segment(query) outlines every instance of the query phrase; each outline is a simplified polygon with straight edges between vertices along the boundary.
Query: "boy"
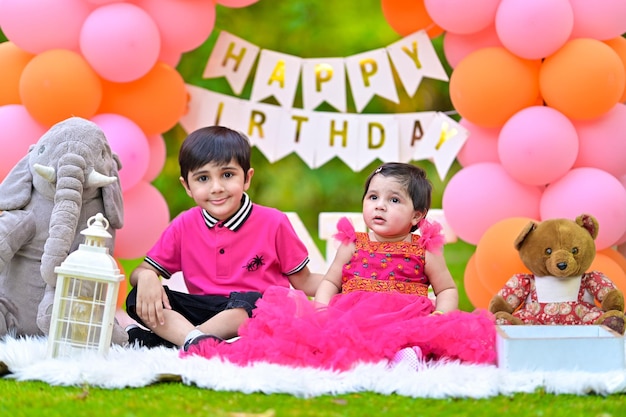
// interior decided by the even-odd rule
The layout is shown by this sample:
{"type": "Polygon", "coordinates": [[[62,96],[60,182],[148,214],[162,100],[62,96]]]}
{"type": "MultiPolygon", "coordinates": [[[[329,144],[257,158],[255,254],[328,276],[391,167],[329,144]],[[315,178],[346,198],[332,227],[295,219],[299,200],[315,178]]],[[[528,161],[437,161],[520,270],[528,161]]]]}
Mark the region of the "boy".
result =
{"type": "Polygon", "coordinates": [[[128,314],[153,332],[147,331],[135,326],[128,326],[129,342],[145,346],[182,346],[184,350],[203,339],[210,338],[219,341],[237,336],[240,325],[251,316],[256,303],[267,287],[275,285],[286,287],[290,284],[310,296],[314,295],[322,276],[308,270],[308,253],[283,212],[252,203],[247,194],[254,171],[250,166],[250,143],[244,135],[225,127],[213,126],[195,130],[184,141],[179,152],[180,180],[187,193],[194,201],[196,206],[178,215],[165,230],[143,261],[130,275],[130,282],[133,287],[126,300],[128,314]],[[173,291],[162,285],[159,276],[167,279],[177,271],[181,271],[190,294],[173,291]]]}

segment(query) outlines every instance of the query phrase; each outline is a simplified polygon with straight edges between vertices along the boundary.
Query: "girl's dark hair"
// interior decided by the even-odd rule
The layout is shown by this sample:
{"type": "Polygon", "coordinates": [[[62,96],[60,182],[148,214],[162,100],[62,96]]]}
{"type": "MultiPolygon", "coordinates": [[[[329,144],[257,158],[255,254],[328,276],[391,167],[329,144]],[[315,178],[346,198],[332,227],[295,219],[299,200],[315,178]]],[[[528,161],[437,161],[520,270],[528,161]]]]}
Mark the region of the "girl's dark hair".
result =
{"type": "Polygon", "coordinates": [[[196,130],[187,136],[183,142],[179,152],[179,163],[182,178],[186,181],[188,173],[197,169],[208,163],[226,164],[234,159],[242,168],[246,179],[250,168],[251,148],[249,140],[244,134],[222,126],[210,126],[196,130]]]}
{"type": "MultiPolygon", "coordinates": [[[[365,183],[363,198],[365,198],[372,180],[375,175],[381,175],[387,177],[392,177],[399,181],[404,186],[412,200],[414,210],[419,211],[425,216],[430,208],[431,203],[432,183],[426,178],[426,173],[422,168],[409,164],[392,162],[381,165],[368,176],[365,183]]],[[[416,225],[411,231],[417,230],[416,225]]]]}

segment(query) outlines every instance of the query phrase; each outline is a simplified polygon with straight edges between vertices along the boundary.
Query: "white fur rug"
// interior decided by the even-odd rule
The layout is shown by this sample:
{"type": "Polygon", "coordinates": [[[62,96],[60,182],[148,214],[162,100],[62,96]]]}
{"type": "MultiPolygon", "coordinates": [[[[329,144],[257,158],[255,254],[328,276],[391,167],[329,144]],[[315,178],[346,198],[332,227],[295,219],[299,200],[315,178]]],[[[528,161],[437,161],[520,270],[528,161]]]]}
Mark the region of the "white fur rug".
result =
{"type": "Polygon", "coordinates": [[[46,357],[46,338],[13,339],[6,338],[0,342],[0,359],[10,371],[4,377],[19,380],[40,380],[52,385],[90,385],[112,389],[144,386],[163,381],[179,380],[186,384],[219,391],[238,391],[246,393],[284,393],[299,397],[308,397],[369,391],[384,394],[395,394],[412,397],[429,398],[467,397],[479,398],[533,391],[540,388],[550,393],[583,395],[590,394],[608,394],[626,392],[626,370],[622,369],[606,373],[568,372],[508,372],[495,366],[466,365],[454,362],[424,363],[417,371],[401,364],[391,369],[385,363],[359,365],[348,372],[336,372],[311,368],[294,368],[264,363],[241,367],[215,359],[208,360],[200,357],[179,358],[177,350],[162,348],[154,349],[113,347],[106,357],[90,351],[74,358],[50,359],[46,357]]]}

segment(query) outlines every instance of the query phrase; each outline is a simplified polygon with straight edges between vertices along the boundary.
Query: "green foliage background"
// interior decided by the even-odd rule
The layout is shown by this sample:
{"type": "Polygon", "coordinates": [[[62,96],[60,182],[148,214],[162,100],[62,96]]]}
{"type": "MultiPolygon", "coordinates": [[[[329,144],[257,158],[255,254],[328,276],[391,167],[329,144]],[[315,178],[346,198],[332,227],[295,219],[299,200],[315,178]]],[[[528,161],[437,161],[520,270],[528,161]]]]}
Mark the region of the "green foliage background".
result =
{"type": "MultiPolygon", "coordinates": [[[[177,68],[187,83],[225,94],[235,96],[224,79],[203,79],[202,74],[219,33],[223,30],[242,38],[262,48],[306,58],[319,57],[344,57],[386,46],[402,38],[390,28],[381,11],[380,0],[345,0],[334,2],[316,1],[262,0],[246,8],[234,9],[218,6],[215,29],[209,39],[199,48],[183,56],[177,68]]],[[[375,162],[360,172],[354,172],[339,160],[334,160],[313,171],[294,154],[272,164],[255,148],[253,159],[255,175],[250,193],[256,202],[278,207],[283,210],[298,212],[307,226],[316,231],[317,214],[321,211],[360,211],[362,190],[365,178],[381,161],[375,162]]],[[[410,98],[398,83],[401,102],[398,104],[376,97],[362,113],[398,113],[434,110],[445,111],[452,110],[448,94],[448,83],[425,78],[417,93],[410,98]]],[[[170,199],[172,214],[188,207],[192,202],[183,194],[177,180],[171,178],[179,173],[175,158],[178,145],[187,133],[177,128],[166,134],[170,157],[168,163],[156,185],[168,195],[181,195],[181,198],[170,199]]],[[[443,186],[430,163],[419,163],[431,172],[430,177],[436,189],[433,207],[440,207],[443,186]]],[[[240,98],[249,99],[252,82],[252,75],[240,98]]],[[[300,90],[294,107],[301,107],[300,90]]],[[[350,96],[349,111],[355,112],[350,96]]],[[[441,39],[435,39],[440,52],[441,39]]],[[[330,107],[320,109],[326,111],[333,111],[330,107]]]]}

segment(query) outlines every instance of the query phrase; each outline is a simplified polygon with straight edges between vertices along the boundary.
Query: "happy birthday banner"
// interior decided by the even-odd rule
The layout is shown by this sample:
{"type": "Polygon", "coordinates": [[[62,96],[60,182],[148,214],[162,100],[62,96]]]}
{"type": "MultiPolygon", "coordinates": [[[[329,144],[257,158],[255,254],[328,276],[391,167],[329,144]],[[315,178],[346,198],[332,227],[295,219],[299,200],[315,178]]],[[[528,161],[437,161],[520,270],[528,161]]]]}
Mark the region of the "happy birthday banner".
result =
{"type": "Polygon", "coordinates": [[[203,74],[204,78],[225,77],[235,94],[241,93],[257,61],[250,99],[242,99],[214,92],[197,86],[187,85],[190,100],[188,113],[179,121],[187,133],[208,125],[223,125],[246,133],[253,143],[272,163],[294,152],[311,168],[318,168],[336,156],[355,171],[359,171],[378,158],[384,162],[419,160],[432,160],[440,177],[444,179],[457,154],[467,139],[469,131],[442,112],[425,112],[390,114],[359,114],[363,109],[375,95],[399,103],[397,87],[393,77],[392,63],[404,88],[410,95],[414,95],[424,77],[449,81],[426,32],[421,31],[404,38],[387,47],[344,58],[320,58],[306,59],[260,48],[227,32],[221,32],[203,74]],[[358,114],[346,113],[347,102],[346,77],[358,114]],[[299,82],[302,86],[303,109],[294,108],[293,104],[299,82]],[[325,102],[335,108],[337,112],[316,111],[317,106],[325,102]],[[278,105],[261,103],[270,97],[274,98],[278,105]]]}

